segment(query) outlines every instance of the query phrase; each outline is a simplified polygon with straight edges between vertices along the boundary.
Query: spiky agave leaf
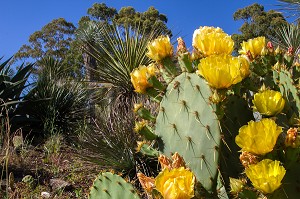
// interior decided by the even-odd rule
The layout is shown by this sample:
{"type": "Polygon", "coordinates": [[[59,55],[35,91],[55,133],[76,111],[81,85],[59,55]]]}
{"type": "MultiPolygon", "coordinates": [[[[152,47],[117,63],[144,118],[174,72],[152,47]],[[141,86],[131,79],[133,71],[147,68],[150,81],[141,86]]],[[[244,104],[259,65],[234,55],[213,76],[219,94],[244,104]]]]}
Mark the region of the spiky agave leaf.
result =
{"type": "Polygon", "coordinates": [[[18,108],[22,111],[25,112],[30,116],[40,121],[45,134],[53,132],[53,130],[66,134],[74,131],[76,127],[76,124],[84,118],[86,110],[87,94],[87,90],[85,86],[82,82],[69,79],[60,61],[55,60],[52,58],[45,58],[40,62],[44,64],[44,66],[42,70],[38,72],[38,78],[35,86],[25,97],[26,102],[25,102],[18,108]]]}
{"type": "Polygon", "coordinates": [[[278,1],[282,3],[276,6],[280,7],[279,8],[278,10],[286,13],[287,17],[290,17],[295,18],[295,21],[299,21],[300,19],[300,0],[280,0],[278,1]]]}
{"type": "Polygon", "coordinates": [[[300,29],[299,25],[290,24],[286,26],[282,26],[277,33],[277,36],[272,38],[272,41],[276,44],[278,45],[282,48],[286,50],[290,47],[292,47],[296,55],[300,53],[300,29]]]}
{"type": "MultiPolygon", "coordinates": [[[[10,105],[19,103],[22,97],[21,94],[23,91],[29,84],[26,85],[28,78],[31,73],[32,68],[33,64],[24,65],[24,64],[21,65],[16,72],[13,72],[10,66],[8,65],[11,58],[7,60],[0,64],[0,98],[2,99],[0,103],[2,106],[5,105],[10,105]]],[[[1,57],[0,60],[2,59],[1,57]]]]}
{"type": "Polygon", "coordinates": [[[134,126],[133,122],[130,117],[120,117],[122,116],[112,118],[106,117],[102,113],[102,117],[98,117],[98,121],[94,120],[94,128],[89,131],[84,132],[82,139],[82,145],[86,152],[81,156],[85,159],[98,164],[104,169],[113,169],[117,171],[126,171],[130,170],[135,167],[135,162],[134,158],[135,148],[137,136],[133,131],[134,126]]]}
{"type": "Polygon", "coordinates": [[[98,117],[94,122],[95,124],[93,128],[84,132],[80,142],[83,149],[79,156],[83,159],[98,164],[103,170],[113,170],[122,173],[122,175],[134,183],[135,186],[139,188],[140,185],[136,177],[138,172],[142,172],[148,176],[157,176],[157,159],[152,157],[146,157],[136,151],[137,143],[139,139],[138,135],[133,130],[134,126],[133,113],[130,113],[124,117],[122,110],[120,111],[116,111],[114,116],[112,117],[108,114],[101,113],[102,117],[98,117]]]}
{"type": "Polygon", "coordinates": [[[119,27],[115,24],[111,25],[101,23],[96,25],[92,23],[90,29],[99,32],[89,33],[92,31],[81,31],[79,37],[85,45],[82,46],[85,52],[95,59],[97,65],[96,69],[92,69],[95,76],[95,80],[102,85],[104,84],[110,87],[109,92],[111,96],[109,100],[114,104],[126,106],[130,106],[132,103],[131,99],[136,99],[137,95],[132,91],[134,90],[130,80],[130,74],[134,68],[136,68],[141,65],[148,65],[151,61],[146,55],[148,42],[154,39],[159,33],[159,31],[146,32],[141,26],[136,29],[133,29],[129,27],[119,27]],[[82,34],[86,34],[83,38],[82,34]],[[98,25],[98,28],[94,27],[98,25]],[[111,93],[115,93],[112,96],[111,93]]]}

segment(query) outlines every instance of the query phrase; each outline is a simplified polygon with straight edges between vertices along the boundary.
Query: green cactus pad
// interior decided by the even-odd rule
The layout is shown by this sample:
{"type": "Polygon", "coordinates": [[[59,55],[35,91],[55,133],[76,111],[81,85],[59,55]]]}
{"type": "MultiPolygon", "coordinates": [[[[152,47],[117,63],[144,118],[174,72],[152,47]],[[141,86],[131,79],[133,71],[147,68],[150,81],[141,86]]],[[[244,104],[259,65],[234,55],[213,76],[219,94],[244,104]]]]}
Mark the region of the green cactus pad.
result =
{"type": "Polygon", "coordinates": [[[284,97],[288,100],[288,104],[290,107],[291,108],[288,114],[290,118],[294,114],[296,114],[297,117],[299,117],[300,103],[300,101],[298,89],[296,85],[294,83],[293,79],[288,71],[282,70],[280,72],[274,71],[273,73],[274,81],[279,85],[280,91],[284,97]]]}
{"type": "Polygon", "coordinates": [[[115,174],[108,172],[104,173],[102,173],[98,175],[98,176],[94,181],[93,185],[89,194],[89,199],[117,199],[122,198],[127,199],[138,199],[140,198],[138,194],[135,191],[133,187],[130,183],[128,183],[121,177],[115,174]]]}
{"type": "Polygon", "coordinates": [[[221,121],[222,131],[223,135],[222,138],[223,140],[221,146],[220,161],[222,177],[224,181],[227,186],[226,188],[229,192],[230,189],[229,184],[229,177],[238,178],[241,172],[243,172],[244,168],[240,163],[239,157],[240,153],[240,148],[235,142],[235,137],[238,135],[240,127],[247,124],[249,121],[254,120],[253,113],[251,109],[248,106],[247,102],[243,98],[236,96],[232,95],[227,97],[227,100],[225,104],[224,115],[221,121]]]}
{"type": "Polygon", "coordinates": [[[215,190],[218,173],[219,148],[221,139],[220,136],[221,133],[220,126],[215,110],[214,105],[210,103],[209,99],[212,93],[206,81],[195,74],[183,73],[176,77],[169,85],[166,91],[166,94],[160,104],[160,110],[156,120],[156,132],[159,137],[159,148],[165,155],[169,156],[174,153],[177,152],[183,157],[188,166],[193,172],[204,188],[209,191],[215,190]]]}

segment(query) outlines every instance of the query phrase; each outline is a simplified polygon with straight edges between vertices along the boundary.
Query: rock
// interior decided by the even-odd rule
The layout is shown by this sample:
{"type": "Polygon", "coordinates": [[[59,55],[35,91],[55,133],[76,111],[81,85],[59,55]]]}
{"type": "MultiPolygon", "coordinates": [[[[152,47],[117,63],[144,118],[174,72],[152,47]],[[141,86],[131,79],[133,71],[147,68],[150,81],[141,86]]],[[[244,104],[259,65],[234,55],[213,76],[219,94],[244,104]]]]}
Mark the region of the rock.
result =
{"type": "Polygon", "coordinates": [[[61,179],[50,179],[50,185],[52,189],[53,190],[58,191],[56,190],[60,190],[62,189],[67,190],[71,188],[71,184],[61,179]]]}
{"type": "Polygon", "coordinates": [[[46,192],[41,192],[41,197],[46,199],[50,198],[50,193],[46,192]]]}

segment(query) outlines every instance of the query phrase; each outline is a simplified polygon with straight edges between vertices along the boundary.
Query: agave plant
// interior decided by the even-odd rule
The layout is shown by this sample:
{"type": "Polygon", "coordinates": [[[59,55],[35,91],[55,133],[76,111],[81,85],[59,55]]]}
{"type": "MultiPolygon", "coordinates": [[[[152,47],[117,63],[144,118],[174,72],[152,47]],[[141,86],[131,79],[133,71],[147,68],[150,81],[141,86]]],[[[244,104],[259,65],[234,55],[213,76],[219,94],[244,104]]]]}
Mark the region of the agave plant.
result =
{"type": "Polygon", "coordinates": [[[98,24],[90,22],[85,29],[78,31],[77,36],[83,43],[82,47],[83,47],[85,53],[95,60],[96,67],[89,68],[94,77],[94,81],[98,82],[101,87],[107,91],[106,96],[108,101],[114,104],[115,109],[123,108],[126,111],[131,110],[133,104],[136,100],[137,96],[133,91],[134,90],[130,81],[130,74],[133,69],[138,67],[141,65],[148,65],[151,61],[146,55],[148,42],[152,40],[159,34],[158,31],[146,32],[140,27],[133,29],[129,27],[118,27],[116,24],[110,25],[99,23],[98,24]]]}
{"type": "Polygon", "coordinates": [[[141,101],[146,102],[147,98],[136,94],[131,83],[131,78],[130,74],[133,70],[141,65],[148,65],[151,61],[146,55],[148,43],[156,37],[158,33],[154,31],[146,33],[142,28],[133,29],[129,27],[118,27],[116,24],[110,25],[99,23],[90,23],[87,29],[78,32],[77,36],[83,43],[82,47],[84,51],[95,63],[94,67],[88,66],[94,78],[94,86],[96,81],[99,85],[97,91],[100,97],[97,104],[102,112],[96,116],[95,127],[90,131],[86,131],[83,137],[82,145],[86,152],[81,157],[99,164],[103,169],[113,169],[118,172],[122,172],[123,175],[129,177],[130,180],[136,180],[136,174],[140,171],[150,174],[156,172],[157,165],[157,161],[150,158],[146,158],[140,153],[136,153],[136,144],[140,137],[133,131],[134,127],[134,116],[132,113],[133,106],[136,101],[141,101]],[[104,115],[103,107],[109,107],[104,115]]]}
{"type": "Polygon", "coordinates": [[[80,82],[69,79],[64,70],[61,62],[49,57],[50,58],[43,58],[40,62],[44,67],[38,73],[36,85],[25,97],[26,102],[19,109],[27,113],[32,118],[36,120],[41,124],[41,128],[46,136],[51,134],[60,132],[66,135],[73,132],[79,122],[83,120],[85,116],[87,97],[87,90],[82,82],[80,82]]]}
{"type": "Polygon", "coordinates": [[[289,25],[281,27],[277,33],[276,37],[273,37],[272,39],[274,43],[278,45],[283,49],[288,50],[288,48],[292,47],[293,51],[296,55],[300,53],[300,32],[299,25],[289,24],[289,25]]]}
{"type": "MultiPolygon", "coordinates": [[[[30,74],[33,64],[30,64],[26,65],[22,64],[15,73],[13,71],[9,65],[8,64],[11,59],[9,59],[1,64],[0,65],[0,96],[1,100],[0,105],[2,106],[15,104],[19,103],[22,97],[21,94],[26,87],[27,87],[26,83],[30,74]]],[[[1,57],[0,60],[2,59],[1,57]]]]}
{"type": "Polygon", "coordinates": [[[7,130],[8,129],[4,129],[6,121],[12,120],[16,115],[16,111],[17,105],[21,102],[22,98],[22,93],[29,84],[26,84],[29,76],[32,70],[33,64],[24,65],[22,64],[15,73],[9,65],[10,59],[9,59],[0,64],[0,109],[1,107],[0,116],[0,123],[1,127],[0,140],[0,146],[5,142],[4,136],[7,130]]]}
{"type": "Polygon", "coordinates": [[[296,19],[294,20],[300,22],[300,1],[298,0],[280,0],[278,1],[282,3],[278,5],[280,7],[279,10],[287,13],[287,17],[291,17],[296,19]]]}

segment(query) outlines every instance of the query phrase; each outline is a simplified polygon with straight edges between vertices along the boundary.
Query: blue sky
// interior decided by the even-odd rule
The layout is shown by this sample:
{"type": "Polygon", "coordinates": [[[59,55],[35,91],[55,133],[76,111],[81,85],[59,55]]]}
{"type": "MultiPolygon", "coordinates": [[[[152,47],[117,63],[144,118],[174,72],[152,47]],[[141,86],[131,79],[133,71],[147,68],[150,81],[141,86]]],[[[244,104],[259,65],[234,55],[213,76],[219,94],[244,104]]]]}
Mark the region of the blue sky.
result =
{"type": "Polygon", "coordinates": [[[123,6],[131,6],[140,12],[146,11],[148,7],[153,6],[168,17],[168,27],[170,27],[173,33],[184,37],[189,48],[190,47],[193,33],[199,26],[216,26],[220,27],[229,34],[237,33],[243,21],[234,21],[232,16],[236,10],[252,4],[256,2],[265,6],[265,10],[275,9],[278,2],[274,0],[255,1],[251,0],[212,0],[208,1],[192,0],[159,0],[109,0],[105,1],[85,0],[11,0],[7,1],[3,0],[1,3],[0,32],[0,57],[8,58],[18,51],[20,47],[28,42],[29,35],[36,31],[41,29],[45,25],[54,19],[62,17],[68,21],[74,23],[77,27],[77,22],[82,16],[86,15],[87,9],[91,7],[94,3],[105,3],[110,7],[114,7],[119,10],[123,6]]]}

